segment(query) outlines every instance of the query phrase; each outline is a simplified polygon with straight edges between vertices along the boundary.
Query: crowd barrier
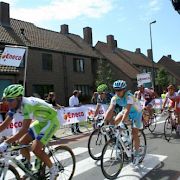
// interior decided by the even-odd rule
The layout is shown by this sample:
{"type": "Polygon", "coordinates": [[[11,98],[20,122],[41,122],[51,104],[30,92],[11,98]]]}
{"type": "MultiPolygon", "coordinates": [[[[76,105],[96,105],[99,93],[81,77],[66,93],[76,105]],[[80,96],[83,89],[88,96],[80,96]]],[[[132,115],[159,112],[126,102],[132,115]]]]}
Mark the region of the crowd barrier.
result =
{"type": "MultiPolygon", "coordinates": [[[[90,116],[92,116],[95,110],[96,106],[97,105],[88,104],[87,105],[83,105],[79,107],[67,107],[57,110],[58,114],[58,117],[60,122],[60,126],[62,127],[66,127],[71,124],[76,123],[87,121],[87,117],[90,116]]],[[[0,136],[9,136],[15,134],[22,126],[23,117],[22,114],[16,113],[13,120],[12,121],[4,131],[0,133],[0,136]]],[[[154,104],[154,109],[161,109],[162,107],[163,100],[161,99],[155,99],[154,104]]],[[[108,107],[108,105],[101,105],[99,112],[99,115],[103,116],[105,113],[108,107]]],[[[140,101],[140,103],[143,107],[144,102],[145,101],[140,101]]],[[[1,115],[0,117],[0,123],[3,121],[1,115]]]]}

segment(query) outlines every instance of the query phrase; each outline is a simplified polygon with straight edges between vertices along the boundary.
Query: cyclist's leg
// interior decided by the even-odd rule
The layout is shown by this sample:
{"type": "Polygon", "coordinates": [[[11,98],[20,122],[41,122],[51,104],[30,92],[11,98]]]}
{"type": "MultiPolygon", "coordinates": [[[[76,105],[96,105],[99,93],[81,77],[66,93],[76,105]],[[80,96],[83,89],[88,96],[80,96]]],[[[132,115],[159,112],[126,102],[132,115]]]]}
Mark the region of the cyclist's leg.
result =
{"type": "Polygon", "coordinates": [[[151,117],[153,113],[153,107],[155,103],[155,102],[154,98],[153,100],[146,101],[145,106],[145,108],[149,113],[151,117]]]}
{"type": "Polygon", "coordinates": [[[141,129],[143,125],[142,124],[142,112],[135,112],[137,113],[133,113],[129,115],[130,120],[131,119],[133,124],[132,125],[132,134],[134,142],[134,146],[136,151],[139,152],[140,140],[138,134],[139,136],[139,129],[141,129]]]}
{"type": "Polygon", "coordinates": [[[38,125],[41,126],[41,129],[36,136],[35,140],[33,142],[32,146],[32,150],[36,156],[42,160],[45,164],[46,165],[50,168],[52,167],[52,163],[48,155],[44,152],[43,147],[48,143],[59,127],[59,120],[56,118],[52,119],[54,120],[49,121],[43,125],[38,125]]]}
{"type": "MultiPolygon", "coordinates": [[[[25,134],[19,141],[20,144],[23,145],[27,145],[31,142],[33,141],[33,137],[31,136],[29,132],[25,134]]],[[[30,153],[29,148],[24,148],[20,150],[20,152],[24,158],[25,157],[29,162],[30,160],[30,153]]]]}

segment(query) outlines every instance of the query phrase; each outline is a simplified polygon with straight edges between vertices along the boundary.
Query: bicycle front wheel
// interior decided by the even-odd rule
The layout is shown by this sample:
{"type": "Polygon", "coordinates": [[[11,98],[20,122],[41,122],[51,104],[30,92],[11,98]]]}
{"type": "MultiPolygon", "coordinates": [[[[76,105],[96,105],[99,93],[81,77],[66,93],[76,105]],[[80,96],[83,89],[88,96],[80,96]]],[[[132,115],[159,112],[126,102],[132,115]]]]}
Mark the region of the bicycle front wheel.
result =
{"type": "Polygon", "coordinates": [[[102,151],[104,146],[107,141],[107,137],[101,133],[100,129],[95,129],[91,134],[88,141],[88,151],[91,158],[95,160],[99,160],[101,159],[102,151]]]}
{"type": "Polygon", "coordinates": [[[153,133],[156,127],[157,122],[156,117],[156,115],[152,115],[149,120],[148,124],[148,128],[151,133],[153,133]]]}
{"type": "Polygon", "coordinates": [[[164,127],[164,133],[165,139],[169,142],[170,139],[172,135],[173,129],[171,121],[171,118],[169,117],[165,120],[164,127]]]}
{"type": "MultiPolygon", "coordinates": [[[[13,180],[20,180],[21,179],[19,174],[17,170],[16,170],[14,166],[10,165],[9,166],[4,179],[6,179],[10,180],[8,179],[13,180]]],[[[3,175],[2,173],[1,176],[3,175]]],[[[3,170],[2,171],[3,173],[3,170]]]]}
{"type": "MultiPolygon", "coordinates": [[[[59,173],[57,179],[58,180],[71,180],[74,174],[75,170],[76,163],[75,156],[73,152],[70,147],[63,145],[61,145],[52,150],[49,155],[51,160],[55,166],[56,165],[59,169],[59,173]]],[[[45,177],[47,179],[49,179],[49,168],[48,168],[45,166],[44,165],[45,177]]]]}
{"type": "Polygon", "coordinates": [[[101,165],[101,169],[104,176],[108,179],[115,179],[119,174],[120,173],[123,166],[124,160],[123,151],[120,144],[118,145],[116,145],[116,142],[114,140],[110,139],[105,145],[102,152],[101,165]]]}

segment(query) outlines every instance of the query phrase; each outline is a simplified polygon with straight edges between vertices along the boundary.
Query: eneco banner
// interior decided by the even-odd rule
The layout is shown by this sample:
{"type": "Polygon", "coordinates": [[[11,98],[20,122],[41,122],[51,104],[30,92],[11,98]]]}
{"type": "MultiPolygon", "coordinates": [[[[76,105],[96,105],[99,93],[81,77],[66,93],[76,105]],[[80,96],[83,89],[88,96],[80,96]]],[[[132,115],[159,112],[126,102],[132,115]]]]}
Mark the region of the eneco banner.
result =
{"type": "Polygon", "coordinates": [[[25,51],[25,49],[24,48],[14,47],[5,47],[4,51],[1,56],[0,60],[0,64],[2,65],[11,66],[19,67],[20,64],[23,58],[25,51]]]}
{"type": "MultiPolygon", "coordinates": [[[[88,116],[92,116],[94,113],[96,106],[97,105],[93,105],[89,104],[88,105],[84,105],[79,107],[66,107],[59,110],[58,111],[58,116],[60,123],[61,126],[70,124],[83,121],[86,121],[88,116]]],[[[15,134],[22,126],[23,117],[22,114],[18,113],[16,113],[14,117],[14,118],[10,124],[4,131],[0,133],[0,136],[9,136],[15,134]]],[[[99,115],[102,116],[104,115],[108,107],[108,105],[101,105],[101,107],[99,111],[99,115]]],[[[0,122],[1,124],[2,122],[2,118],[0,122]]]]}

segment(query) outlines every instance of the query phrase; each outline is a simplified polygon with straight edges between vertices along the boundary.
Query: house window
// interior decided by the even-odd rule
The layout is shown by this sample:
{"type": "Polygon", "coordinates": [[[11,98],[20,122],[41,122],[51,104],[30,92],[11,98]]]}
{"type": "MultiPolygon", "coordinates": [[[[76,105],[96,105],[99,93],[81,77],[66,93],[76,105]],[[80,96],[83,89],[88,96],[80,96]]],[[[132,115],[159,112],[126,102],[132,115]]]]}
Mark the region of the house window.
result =
{"type": "Polygon", "coordinates": [[[42,55],[42,68],[43,70],[52,71],[52,54],[48,54],[44,53],[42,55]]]}
{"type": "Polygon", "coordinates": [[[75,85],[75,87],[74,85],[75,89],[80,90],[82,93],[82,95],[90,95],[90,90],[89,85],[75,85]]]}
{"type": "Polygon", "coordinates": [[[84,59],[80,59],[74,58],[73,61],[73,68],[75,72],[84,72],[84,59]]]}
{"type": "Polygon", "coordinates": [[[36,84],[34,85],[33,86],[33,94],[38,95],[42,98],[45,98],[43,97],[51,91],[54,91],[54,86],[52,85],[40,85],[36,84]]]}

